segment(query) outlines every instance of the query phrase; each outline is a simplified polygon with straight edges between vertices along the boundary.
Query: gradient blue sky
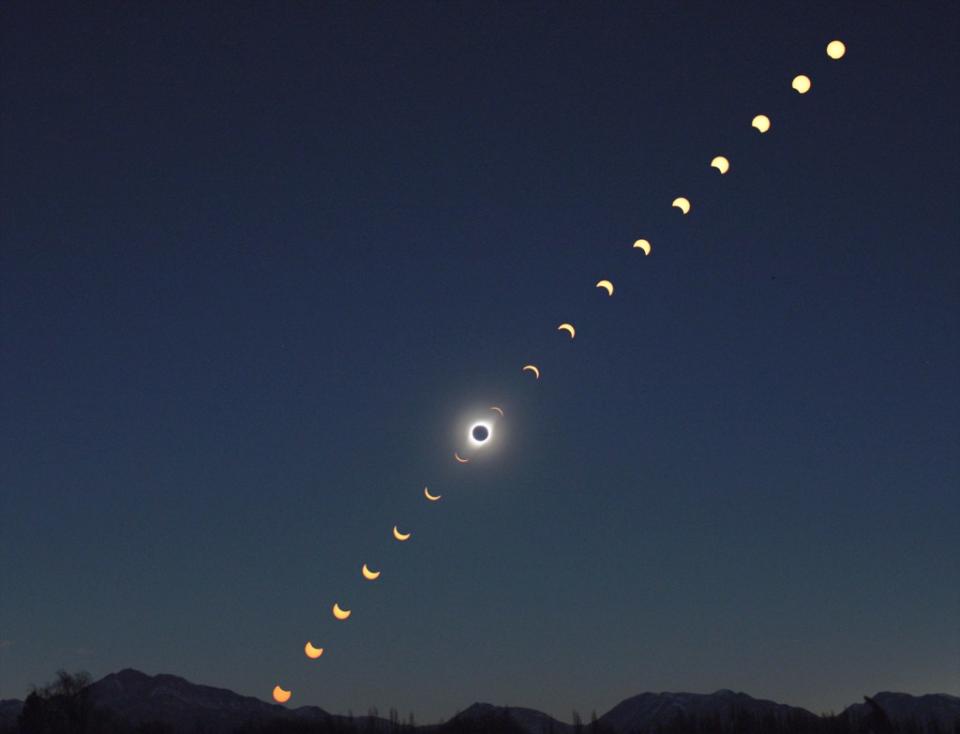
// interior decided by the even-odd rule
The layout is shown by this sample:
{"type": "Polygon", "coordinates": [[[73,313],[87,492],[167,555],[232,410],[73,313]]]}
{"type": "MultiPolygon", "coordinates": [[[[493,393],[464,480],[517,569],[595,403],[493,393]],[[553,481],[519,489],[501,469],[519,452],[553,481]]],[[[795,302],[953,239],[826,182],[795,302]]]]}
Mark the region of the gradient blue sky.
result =
{"type": "Polygon", "coordinates": [[[949,3],[228,3],[11,3],[0,7],[0,234],[0,697],[20,697],[61,667],[102,675],[130,665],[267,698],[277,681],[294,690],[293,704],[315,703],[337,713],[395,706],[431,722],[479,700],[531,706],[567,719],[571,709],[602,711],[638,691],[735,689],[822,711],[882,689],[960,693],[960,398],[960,264],[957,4],[949,3]],[[507,432],[495,457],[464,467],[451,461],[464,415],[495,402],[505,407],[507,432]],[[848,58],[830,63],[823,48],[835,36],[848,42],[848,58]],[[801,98],[788,85],[800,71],[813,77],[813,92],[801,98]],[[773,131],[761,137],[748,124],[757,111],[773,117],[773,131]],[[706,165],[719,152],[733,163],[723,179],[706,165]],[[388,538],[394,522],[415,532],[404,547],[388,538]],[[328,615],[336,599],[355,611],[344,625],[328,615]],[[306,638],[328,649],[318,663],[302,656],[306,638]],[[359,579],[362,561],[384,570],[376,585],[359,579]],[[679,193],[694,201],[686,219],[668,206],[679,193]],[[591,287],[602,276],[617,284],[612,300],[591,287]],[[574,343],[553,330],[564,319],[579,327],[574,343]],[[649,259],[629,247],[641,235],[655,244],[649,259]],[[544,369],[539,384],[518,371],[529,360],[544,369]],[[419,494],[427,482],[445,499],[429,506],[419,494]]]}

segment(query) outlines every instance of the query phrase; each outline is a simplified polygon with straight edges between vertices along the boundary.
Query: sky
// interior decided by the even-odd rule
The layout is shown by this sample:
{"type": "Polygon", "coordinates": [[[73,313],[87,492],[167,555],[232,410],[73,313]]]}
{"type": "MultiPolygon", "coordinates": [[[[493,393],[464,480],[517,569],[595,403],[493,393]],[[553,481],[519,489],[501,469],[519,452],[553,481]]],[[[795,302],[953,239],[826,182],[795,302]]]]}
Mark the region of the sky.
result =
{"type": "Polygon", "coordinates": [[[478,700],[537,708],[565,720],[643,692],[736,690],[825,712],[880,690],[960,693],[960,221],[957,5],[950,3],[6,3],[0,12],[0,698],[22,697],[61,667],[101,676],[129,666],[267,698],[276,683],[294,691],[290,705],[316,704],[334,712],[398,709],[435,722],[478,700]],[[495,447],[466,466],[452,461],[468,422],[502,405],[495,447]],[[847,57],[834,63],[823,50],[834,37],[847,43],[847,57]],[[764,136],[748,124],[761,111],[774,123],[764,136]],[[810,94],[790,90],[796,73],[812,77],[810,94]],[[301,653],[307,639],[327,650],[316,662],[301,653]],[[707,165],[719,153],[732,162],[725,177],[707,165]],[[346,623],[331,618],[333,601],[354,611],[346,623]],[[693,202],[688,217],[669,206],[678,194],[693,202]],[[364,561],[383,573],[374,584],[359,577],[364,561]],[[389,537],[394,523],[414,534],[404,545],[389,537]],[[630,246],[641,236],[654,245],[648,258],[630,246]],[[615,283],[613,298],[593,286],[603,277],[615,283]],[[577,326],[574,341],[555,329],[565,320],[577,326]],[[424,485],[444,499],[426,503],[424,485]]]}

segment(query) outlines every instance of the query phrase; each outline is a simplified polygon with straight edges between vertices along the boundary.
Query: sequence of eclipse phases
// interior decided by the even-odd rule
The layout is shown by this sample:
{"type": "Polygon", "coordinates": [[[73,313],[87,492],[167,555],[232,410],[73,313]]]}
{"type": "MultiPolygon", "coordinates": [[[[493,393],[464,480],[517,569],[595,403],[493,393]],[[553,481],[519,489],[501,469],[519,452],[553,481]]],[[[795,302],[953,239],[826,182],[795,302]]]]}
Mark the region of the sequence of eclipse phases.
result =
{"type": "MultiPolygon", "coordinates": [[[[468,465],[473,457],[494,444],[497,431],[497,422],[505,418],[505,410],[500,406],[494,405],[489,407],[486,417],[476,419],[467,423],[463,444],[453,452],[453,459],[457,464],[468,465]]],[[[769,134],[774,124],[768,115],[759,112],[750,119],[750,126],[761,135],[769,134]]],[[[791,81],[791,87],[798,95],[806,95],[813,89],[813,82],[807,74],[798,74],[791,81]]],[[[832,40],[826,46],[826,54],[831,60],[838,61],[846,55],[846,46],[841,40],[832,40]]],[[[381,577],[382,571],[379,566],[371,566],[364,562],[359,565],[359,573],[365,581],[374,583],[381,577]]],[[[353,616],[349,605],[336,601],[331,606],[332,615],[338,622],[347,622],[353,616]]],[[[709,167],[726,176],[732,169],[731,161],[725,156],[718,154],[710,160],[709,167]]],[[[392,538],[399,543],[406,543],[412,538],[413,532],[410,528],[397,524],[392,527],[392,538]]],[[[671,205],[685,217],[693,210],[693,203],[683,195],[674,198],[671,205]]],[[[312,640],[307,640],[302,651],[311,660],[320,660],[324,653],[324,647],[315,645],[312,640]]],[[[290,701],[294,691],[284,688],[279,682],[273,689],[272,698],[280,704],[290,701]]],[[[540,381],[542,374],[541,369],[537,364],[530,363],[522,365],[521,372],[531,377],[533,381],[540,381]]],[[[602,290],[609,297],[613,297],[616,289],[612,280],[605,278],[595,283],[595,288],[602,290]]],[[[652,242],[640,237],[631,246],[649,257],[653,250],[652,242]]],[[[422,498],[429,503],[441,502],[443,495],[425,486],[422,491],[422,498]]],[[[555,328],[573,341],[576,336],[576,328],[573,323],[565,322],[555,328]]]]}

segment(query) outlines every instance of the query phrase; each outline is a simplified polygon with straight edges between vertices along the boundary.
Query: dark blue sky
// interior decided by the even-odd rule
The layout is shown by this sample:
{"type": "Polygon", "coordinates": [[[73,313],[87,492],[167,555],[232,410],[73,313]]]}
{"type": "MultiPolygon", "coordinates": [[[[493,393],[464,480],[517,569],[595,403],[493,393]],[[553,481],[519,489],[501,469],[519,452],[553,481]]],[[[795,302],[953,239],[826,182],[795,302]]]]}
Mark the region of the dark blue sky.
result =
{"type": "Polygon", "coordinates": [[[293,702],[341,711],[394,706],[434,721],[478,699],[533,706],[567,719],[571,708],[602,711],[637,691],[738,689],[823,711],[881,689],[960,693],[960,397],[960,265],[957,5],[949,3],[138,4],[12,2],[0,7],[0,228],[0,640],[0,697],[18,697],[62,667],[104,674],[126,666],[175,674],[266,698],[277,681],[294,690],[293,702]],[[465,467],[451,461],[465,414],[494,402],[508,413],[497,455],[465,467]],[[835,36],[848,44],[847,58],[831,63],[823,48],[835,36]],[[814,90],[801,98],[789,86],[796,73],[811,75],[814,90]],[[403,547],[388,538],[394,522],[415,532],[403,547]],[[317,663],[301,655],[307,638],[328,650],[317,663]],[[764,137],[748,126],[758,111],[774,119],[764,137]],[[362,561],[384,570],[375,585],[359,579],[362,561]],[[329,617],[335,600],[355,610],[347,624],[329,617]],[[688,218],[668,206],[678,193],[694,201],[688,218]],[[733,163],[725,178],[706,165],[718,153],[733,163]],[[629,247],[638,236],[654,242],[649,259],[629,247]],[[579,328],[573,343],[553,329],[567,319],[579,328]],[[592,287],[603,276],[617,285],[611,300],[592,287]],[[544,370],[539,384],[519,371],[530,360],[544,370]],[[445,496],[434,506],[420,496],[424,483],[445,496]]]}

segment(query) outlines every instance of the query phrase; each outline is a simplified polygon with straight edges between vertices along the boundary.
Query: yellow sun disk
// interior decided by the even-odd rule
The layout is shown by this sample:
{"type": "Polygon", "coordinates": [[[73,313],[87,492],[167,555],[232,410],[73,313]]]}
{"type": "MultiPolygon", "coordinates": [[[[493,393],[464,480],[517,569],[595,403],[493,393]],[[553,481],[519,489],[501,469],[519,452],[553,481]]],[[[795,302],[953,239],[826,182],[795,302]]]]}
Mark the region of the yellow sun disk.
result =
{"type": "Polygon", "coordinates": [[[765,133],[770,129],[771,123],[770,118],[762,113],[754,117],[751,123],[751,125],[761,133],[765,133]]]}
{"type": "Polygon", "coordinates": [[[727,173],[730,167],[728,159],[723,156],[716,156],[711,161],[710,166],[717,169],[720,173],[722,175],[727,173]]]}
{"type": "Polygon", "coordinates": [[[652,248],[651,244],[648,240],[644,239],[638,239],[633,243],[633,248],[640,249],[644,252],[645,256],[649,256],[651,252],[652,248]]]}
{"type": "Polygon", "coordinates": [[[373,571],[364,563],[362,567],[362,574],[365,579],[373,581],[379,578],[382,572],[378,571],[373,571]]]}
{"type": "Polygon", "coordinates": [[[324,649],[313,646],[311,641],[308,641],[304,647],[304,651],[306,656],[311,659],[316,659],[320,657],[323,653],[324,649]]]}
{"type": "Polygon", "coordinates": [[[811,89],[812,83],[809,77],[801,74],[796,76],[793,80],[791,85],[794,90],[801,94],[806,94],[811,89]]]}
{"type": "Polygon", "coordinates": [[[691,208],[690,202],[687,198],[683,197],[678,197],[672,202],[672,206],[678,208],[684,215],[688,214],[691,208]]]}
{"type": "Polygon", "coordinates": [[[279,685],[276,685],[272,692],[272,696],[275,701],[279,703],[286,703],[290,698],[292,694],[291,691],[282,689],[279,685]]]}
{"type": "Polygon", "coordinates": [[[833,40],[826,46],[826,52],[829,57],[834,60],[839,60],[845,55],[846,51],[845,44],[839,40],[833,40]]]}
{"type": "Polygon", "coordinates": [[[334,617],[339,620],[345,620],[351,616],[352,612],[351,610],[346,610],[341,608],[338,603],[333,604],[332,612],[334,617]]]}

